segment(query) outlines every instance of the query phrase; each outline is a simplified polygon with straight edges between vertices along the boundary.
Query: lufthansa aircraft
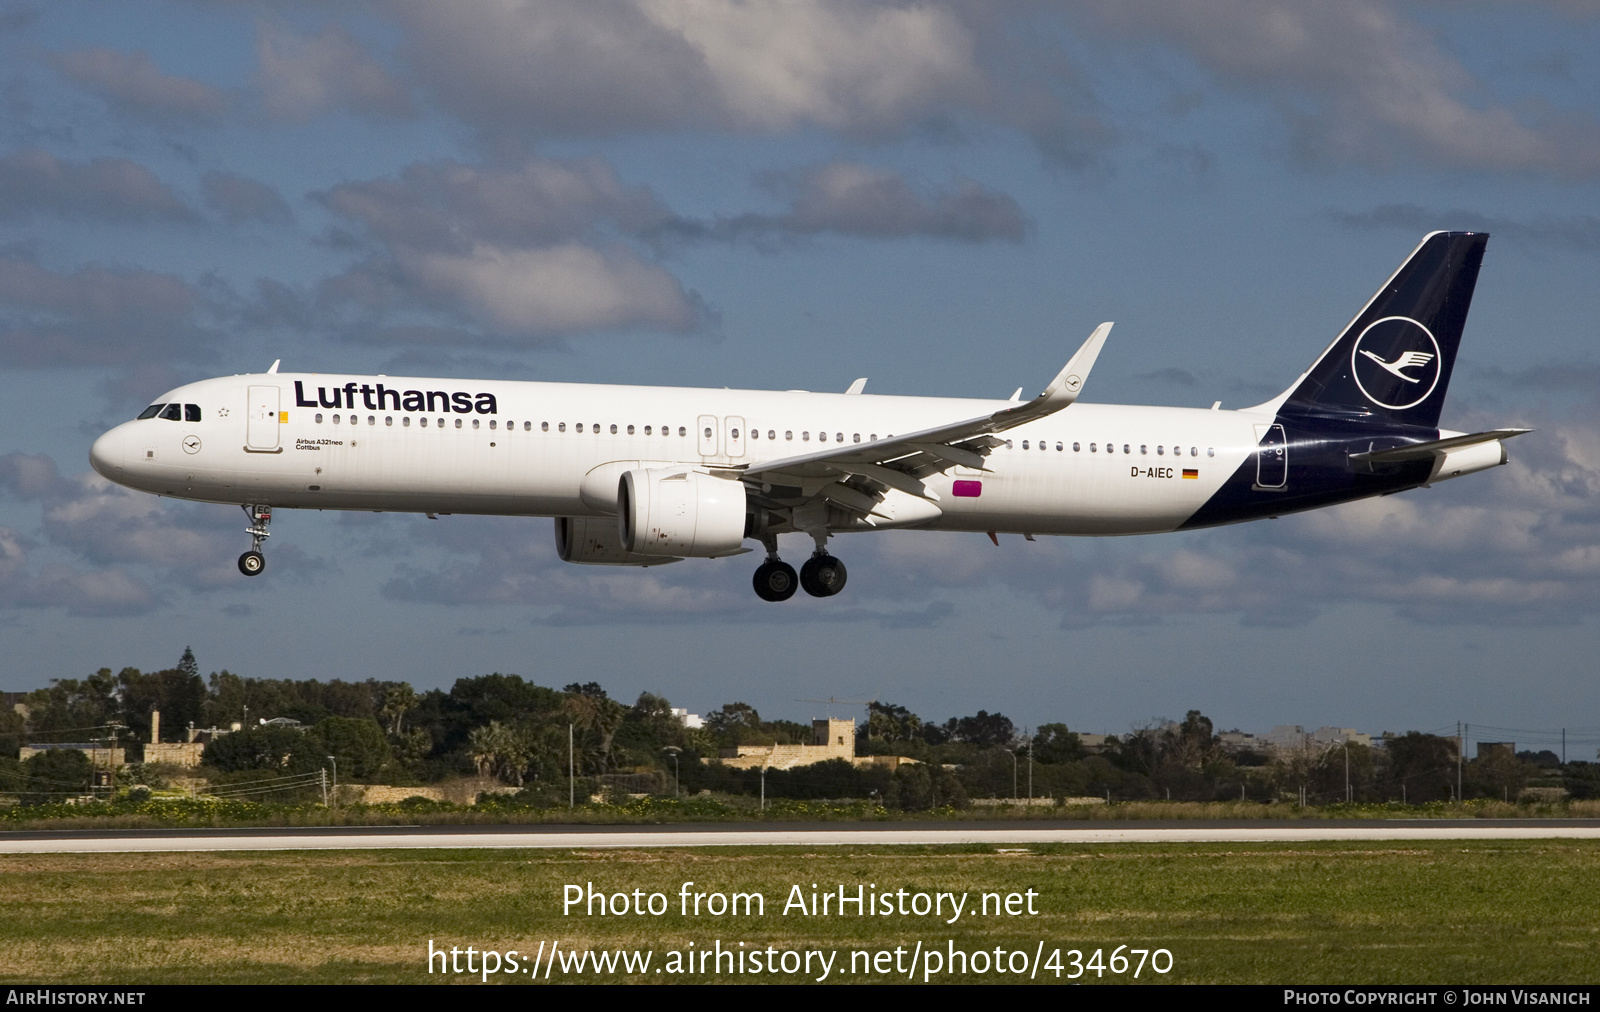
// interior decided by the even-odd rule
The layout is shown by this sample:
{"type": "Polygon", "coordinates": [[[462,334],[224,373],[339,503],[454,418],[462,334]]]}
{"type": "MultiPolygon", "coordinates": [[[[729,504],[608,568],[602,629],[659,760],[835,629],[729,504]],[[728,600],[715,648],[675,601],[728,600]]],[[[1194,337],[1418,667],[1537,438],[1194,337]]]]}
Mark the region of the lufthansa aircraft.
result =
{"type": "Polygon", "coordinates": [[[1437,426],[1488,235],[1436,232],[1429,235],[1301,377],[1280,395],[1256,407],[1232,411],[1075,403],[1112,326],[1102,323],[1036,399],[1003,401],[868,395],[859,379],[843,394],[278,373],[240,375],[183,385],[96,440],[90,454],[95,471],[118,484],[168,497],[243,505],[254,545],[238,559],[245,576],[259,575],[273,508],[553,517],[559,556],[572,564],[643,566],[744,554],[751,539],[766,549],[753,583],[762,600],[786,601],[798,587],[819,598],[840,592],[847,568],[827,550],[834,533],[902,528],[967,532],[1095,536],[1168,532],[1264,518],[1410,489],[1505,463],[1504,440],[1527,429],[1458,433],[1437,426]],[[778,536],[806,534],[815,548],[798,573],[778,555],[778,536]]]}

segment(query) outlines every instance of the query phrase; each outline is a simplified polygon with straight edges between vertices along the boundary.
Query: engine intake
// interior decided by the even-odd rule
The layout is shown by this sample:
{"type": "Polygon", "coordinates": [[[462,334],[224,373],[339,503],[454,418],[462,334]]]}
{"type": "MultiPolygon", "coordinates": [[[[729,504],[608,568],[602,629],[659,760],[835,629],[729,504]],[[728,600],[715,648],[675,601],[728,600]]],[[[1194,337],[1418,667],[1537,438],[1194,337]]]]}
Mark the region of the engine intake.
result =
{"type": "Polygon", "coordinates": [[[742,481],[715,477],[684,466],[626,471],[619,482],[617,531],[624,549],[644,556],[713,557],[741,554],[746,530],[746,494],[742,481]]]}

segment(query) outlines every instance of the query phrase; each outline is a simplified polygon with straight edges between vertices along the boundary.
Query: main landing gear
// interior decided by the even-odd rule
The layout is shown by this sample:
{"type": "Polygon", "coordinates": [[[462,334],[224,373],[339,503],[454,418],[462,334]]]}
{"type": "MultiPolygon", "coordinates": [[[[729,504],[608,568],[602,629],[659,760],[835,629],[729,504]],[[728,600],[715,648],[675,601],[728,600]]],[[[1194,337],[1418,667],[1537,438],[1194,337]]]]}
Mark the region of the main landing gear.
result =
{"type": "Polygon", "coordinates": [[[805,562],[797,575],[794,568],[780,559],[777,554],[776,536],[769,536],[763,539],[767,549],[767,559],[754,573],[753,584],[757,596],[765,601],[778,602],[787,600],[793,596],[797,587],[814,597],[830,597],[837,594],[844,588],[847,577],[846,567],[841,561],[827,553],[822,540],[810,559],[805,562]]]}
{"type": "Polygon", "coordinates": [[[269,506],[245,504],[240,507],[245,510],[253,525],[245,530],[252,538],[252,548],[238,558],[238,568],[244,576],[255,576],[264,571],[265,563],[264,554],[260,551],[263,541],[271,535],[266,528],[271,523],[271,510],[269,506]]]}

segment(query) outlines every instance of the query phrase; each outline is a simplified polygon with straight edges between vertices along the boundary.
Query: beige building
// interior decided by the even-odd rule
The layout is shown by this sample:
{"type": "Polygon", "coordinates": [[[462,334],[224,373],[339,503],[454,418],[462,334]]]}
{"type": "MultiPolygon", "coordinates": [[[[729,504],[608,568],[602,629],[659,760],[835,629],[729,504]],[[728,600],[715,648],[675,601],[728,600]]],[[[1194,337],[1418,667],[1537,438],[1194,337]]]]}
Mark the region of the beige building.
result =
{"type": "Polygon", "coordinates": [[[719,758],[725,765],[736,768],[759,768],[787,769],[833,759],[855,762],[855,725],[853,720],[840,720],[828,718],[812,721],[812,741],[808,744],[743,745],[720,750],[719,758]]]}
{"type": "Polygon", "coordinates": [[[19,751],[19,760],[25,760],[44,751],[69,749],[81,751],[89,758],[96,769],[103,769],[123,765],[125,761],[125,750],[120,747],[113,749],[97,743],[42,743],[34,746],[22,746],[19,751]]]}
{"type": "Polygon", "coordinates": [[[812,742],[805,744],[744,745],[720,750],[719,759],[724,765],[740,769],[765,768],[784,770],[830,760],[841,759],[857,767],[882,766],[892,770],[903,764],[912,764],[917,760],[896,756],[856,757],[856,726],[854,721],[828,718],[812,720],[812,742]]]}
{"type": "Polygon", "coordinates": [[[205,748],[204,742],[193,741],[180,743],[151,743],[144,746],[144,762],[148,764],[158,763],[174,765],[186,768],[193,768],[200,765],[205,748]]]}

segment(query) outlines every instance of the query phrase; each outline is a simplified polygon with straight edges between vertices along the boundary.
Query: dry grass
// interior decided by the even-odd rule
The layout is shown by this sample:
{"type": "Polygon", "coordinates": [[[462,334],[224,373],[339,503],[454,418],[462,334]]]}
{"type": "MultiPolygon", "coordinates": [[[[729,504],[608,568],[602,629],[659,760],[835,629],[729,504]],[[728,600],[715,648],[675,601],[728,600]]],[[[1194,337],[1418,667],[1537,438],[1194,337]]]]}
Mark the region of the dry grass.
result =
{"type": "MultiPolygon", "coordinates": [[[[391,851],[246,854],[21,855],[0,860],[0,980],[32,983],[465,982],[426,970],[427,945],[536,952],[540,943],[653,950],[659,968],[667,950],[743,941],[762,947],[854,950],[917,944],[1010,950],[1166,947],[1176,958],[1172,982],[1586,982],[1600,976],[1600,920],[1588,886],[1600,871],[1600,845],[1584,841],[1499,841],[1484,845],[1453,843],[1041,846],[999,854],[989,847],[856,847],[847,852],[776,848],[609,851],[391,851]],[[875,883],[880,889],[1040,893],[1038,917],[965,917],[951,926],[928,917],[814,918],[780,913],[789,888],[875,883]],[[660,892],[675,898],[685,880],[706,891],[760,891],[769,903],[762,917],[649,917],[562,916],[562,886],[592,882],[607,892],[660,892]]],[[[707,979],[649,974],[650,982],[707,979]]],[[[967,975],[969,982],[1003,982],[1004,977],[967,975]]]]}

